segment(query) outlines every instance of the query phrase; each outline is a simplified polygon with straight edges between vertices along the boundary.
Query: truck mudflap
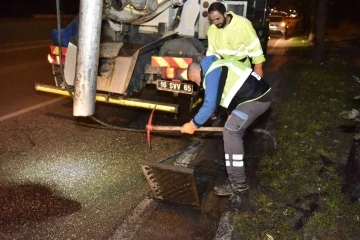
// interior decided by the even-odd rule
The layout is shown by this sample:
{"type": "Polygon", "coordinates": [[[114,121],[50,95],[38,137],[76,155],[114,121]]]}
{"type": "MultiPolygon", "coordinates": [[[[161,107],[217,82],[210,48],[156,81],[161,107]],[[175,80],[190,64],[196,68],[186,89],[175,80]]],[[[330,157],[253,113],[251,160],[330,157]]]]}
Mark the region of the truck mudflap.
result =
{"type": "MultiPolygon", "coordinates": [[[[127,98],[118,96],[114,96],[106,94],[102,94],[96,93],[95,98],[97,102],[102,102],[106,103],[119,105],[131,107],[142,108],[151,110],[154,109],[160,111],[172,113],[177,114],[179,113],[179,107],[177,104],[173,104],[151,101],[144,100],[133,98],[127,98]]],[[[38,91],[46,92],[65,96],[69,96],[75,94],[71,90],[70,92],[62,87],[58,87],[40,84],[35,84],[35,89],[38,91]]]]}
{"type": "MultiPolygon", "coordinates": [[[[102,67],[99,63],[99,70],[102,74],[97,77],[97,83],[96,90],[108,92],[115,94],[130,96],[135,92],[138,92],[142,89],[144,80],[143,76],[146,64],[150,62],[154,50],[158,49],[167,41],[175,37],[178,33],[174,32],[169,32],[159,39],[132,51],[128,49],[122,50],[118,56],[119,50],[124,45],[120,45],[113,43],[101,43],[100,50],[100,58],[108,59],[107,63],[112,63],[107,68],[110,72],[104,72],[102,67]]],[[[70,43],[67,48],[65,60],[64,73],[65,78],[68,85],[74,86],[75,80],[77,47],[74,43],[70,43]]]]}
{"type": "Polygon", "coordinates": [[[114,72],[113,73],[110,82],[108,78],[98,77],[97,90],[110,92],[130,96],[135,92],[139,92],[143,88],[144,84],[144,80],[143,76],[145,68],[147,63],[149,63],[154,50],[159,49],[161,45],[165,42],[175,37],[178,34],[175,32],[170,32],[161,38],[144,46],[139,49],[133,54],[130,56],[119,56],[115,58],[114,72]]]}

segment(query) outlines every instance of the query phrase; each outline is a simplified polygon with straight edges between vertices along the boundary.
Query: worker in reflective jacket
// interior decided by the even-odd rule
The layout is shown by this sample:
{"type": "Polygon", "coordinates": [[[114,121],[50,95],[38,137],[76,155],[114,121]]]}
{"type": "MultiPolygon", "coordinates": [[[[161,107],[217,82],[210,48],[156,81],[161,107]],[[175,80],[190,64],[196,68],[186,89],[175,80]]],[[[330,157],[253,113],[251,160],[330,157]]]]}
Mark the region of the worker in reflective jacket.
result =
{"type": "Polygon", "coordinates": [[[262,65],[265,59],[260,41],[252,24],[247,18],[237,15],[231,11],[226,12],[226,7],[221,2],[213,2],[208,9],[208,18],[212,24],[209,28],[207,33],[208,37],[208,49],[206,54],[207,56],[214,55],[218,58],[236,60],[244,62],[247,66],[251,67],[251,62],[254,66],[253,69],[259,76],[263,77],[263,72],[262,65]]]}
{"type": "Polygon", "coordinates": [[[269,108],[271,103],[271,98],[269,93],[271,89],[269,85],[261,77],[245,64],[235,60],[226,60],[222,59],[218,60],[213,55],[205,58],[199,63],[192,63],[188,69],[188,77],[191,81],[204,88],[205,95],[204,102],[202,106],[191,121],[183,125],[181,129],[182,133],[192,134],[206,122],[214,112],[219,105],[227,109],[230,114],[225,124],[223,131],[223,136],[225,156],[225,163],[228,176],[228,181],[224,184],[214,187],[215,194],[224,196],[229,195],[234,192],[241,192],[248,189],[248,185],[246,182],[244,163],[244,156],[243,137],[246,130],[249,125],[269,108]]]}

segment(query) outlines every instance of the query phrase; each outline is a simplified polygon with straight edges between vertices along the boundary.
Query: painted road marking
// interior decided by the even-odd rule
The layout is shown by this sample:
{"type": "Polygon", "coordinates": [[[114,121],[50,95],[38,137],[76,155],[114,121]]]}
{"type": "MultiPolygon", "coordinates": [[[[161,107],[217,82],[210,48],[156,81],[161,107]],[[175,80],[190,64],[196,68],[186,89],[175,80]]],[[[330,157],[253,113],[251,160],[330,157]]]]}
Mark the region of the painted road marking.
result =
{"type": "Polygon", "coordinates": [[[48,101],[38,104],[34,105],[18,111],[5,115],[0,117],[0,122],[20,115],[37,109],[51,104],[59,101],[64,99],[66,97],[62,97],[60,98],[52,99],[48,101]]]}
{"type": "Polygon", "coordinates": [[[4,53],[16,51],[27,50],[41,48],[45,48],[49,46],[42,45],[38,45],[36,46],[29,46],[19,47],[7,49],[0,49],[0,53],[4,53]]]}
{"type": "Polygon", "coordinates": [[[275,48],[282,40],[283,39],[278,39],[274,45],[275,48]]]}
{"type": "Polygon", "coordinates": [[[157,202],[151,199],[145,198],[145,199],[141,201],[138,205],[133,211],[132,213],[122,224],[115,232],[115,234],[109,239],[114,240],[133,240],[136,235],[136,234],[141,226],[147,219],[151,214],[158,204],[157,202]]]}
{"type": "Polygon", "coordinates": [[[4,53],[8,52],[26,50],[39,48],[50,47],[48,46],[52,44],[52,41],[50,40],[38,40],[40,41],[21,42],[10,43],[0,44],[0,53],[4,53]]]}
{"type": "Polygon", "coordinates": [[[268,46],[270,47],[267,52],[267,54],[273,54],[275,50],[275,48],[276,48],[278,44],[282,42],[282,39],[278,39],[278,41],[277,39],[273,46],[268,46]]]}

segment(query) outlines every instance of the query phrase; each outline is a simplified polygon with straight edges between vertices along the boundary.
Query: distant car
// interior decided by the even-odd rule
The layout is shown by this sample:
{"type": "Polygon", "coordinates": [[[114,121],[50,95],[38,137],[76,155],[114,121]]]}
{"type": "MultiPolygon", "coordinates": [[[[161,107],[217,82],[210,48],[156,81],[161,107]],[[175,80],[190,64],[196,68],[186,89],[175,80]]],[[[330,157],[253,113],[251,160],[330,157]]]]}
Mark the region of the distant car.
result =
{"type": "Polygon", "coordinates": [[[283,38],[281,39],[286,39],[287,37],[287,29],[288,27],[286,21],[286,17],[282,15],[270,15],[269,18],[269,23],[270,35],[279,35],[283,38]]]}

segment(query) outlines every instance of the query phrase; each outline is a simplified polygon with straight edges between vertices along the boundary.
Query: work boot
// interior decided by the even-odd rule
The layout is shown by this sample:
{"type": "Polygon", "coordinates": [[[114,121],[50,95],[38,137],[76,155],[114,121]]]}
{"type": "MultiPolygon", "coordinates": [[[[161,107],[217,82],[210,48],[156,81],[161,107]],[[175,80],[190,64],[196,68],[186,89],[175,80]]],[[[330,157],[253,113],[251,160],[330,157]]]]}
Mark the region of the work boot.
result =
{"type": "Polygon", "coordinates": [[[233,193],[240,193],[245,191],[249,189],[249,187],[247,183],[246,182],[238,184],[233,184],[228,181],[225,182],[225,183],[214,187],[214,193],[219,196],[228,196],[232,194],[233,193]]]}

